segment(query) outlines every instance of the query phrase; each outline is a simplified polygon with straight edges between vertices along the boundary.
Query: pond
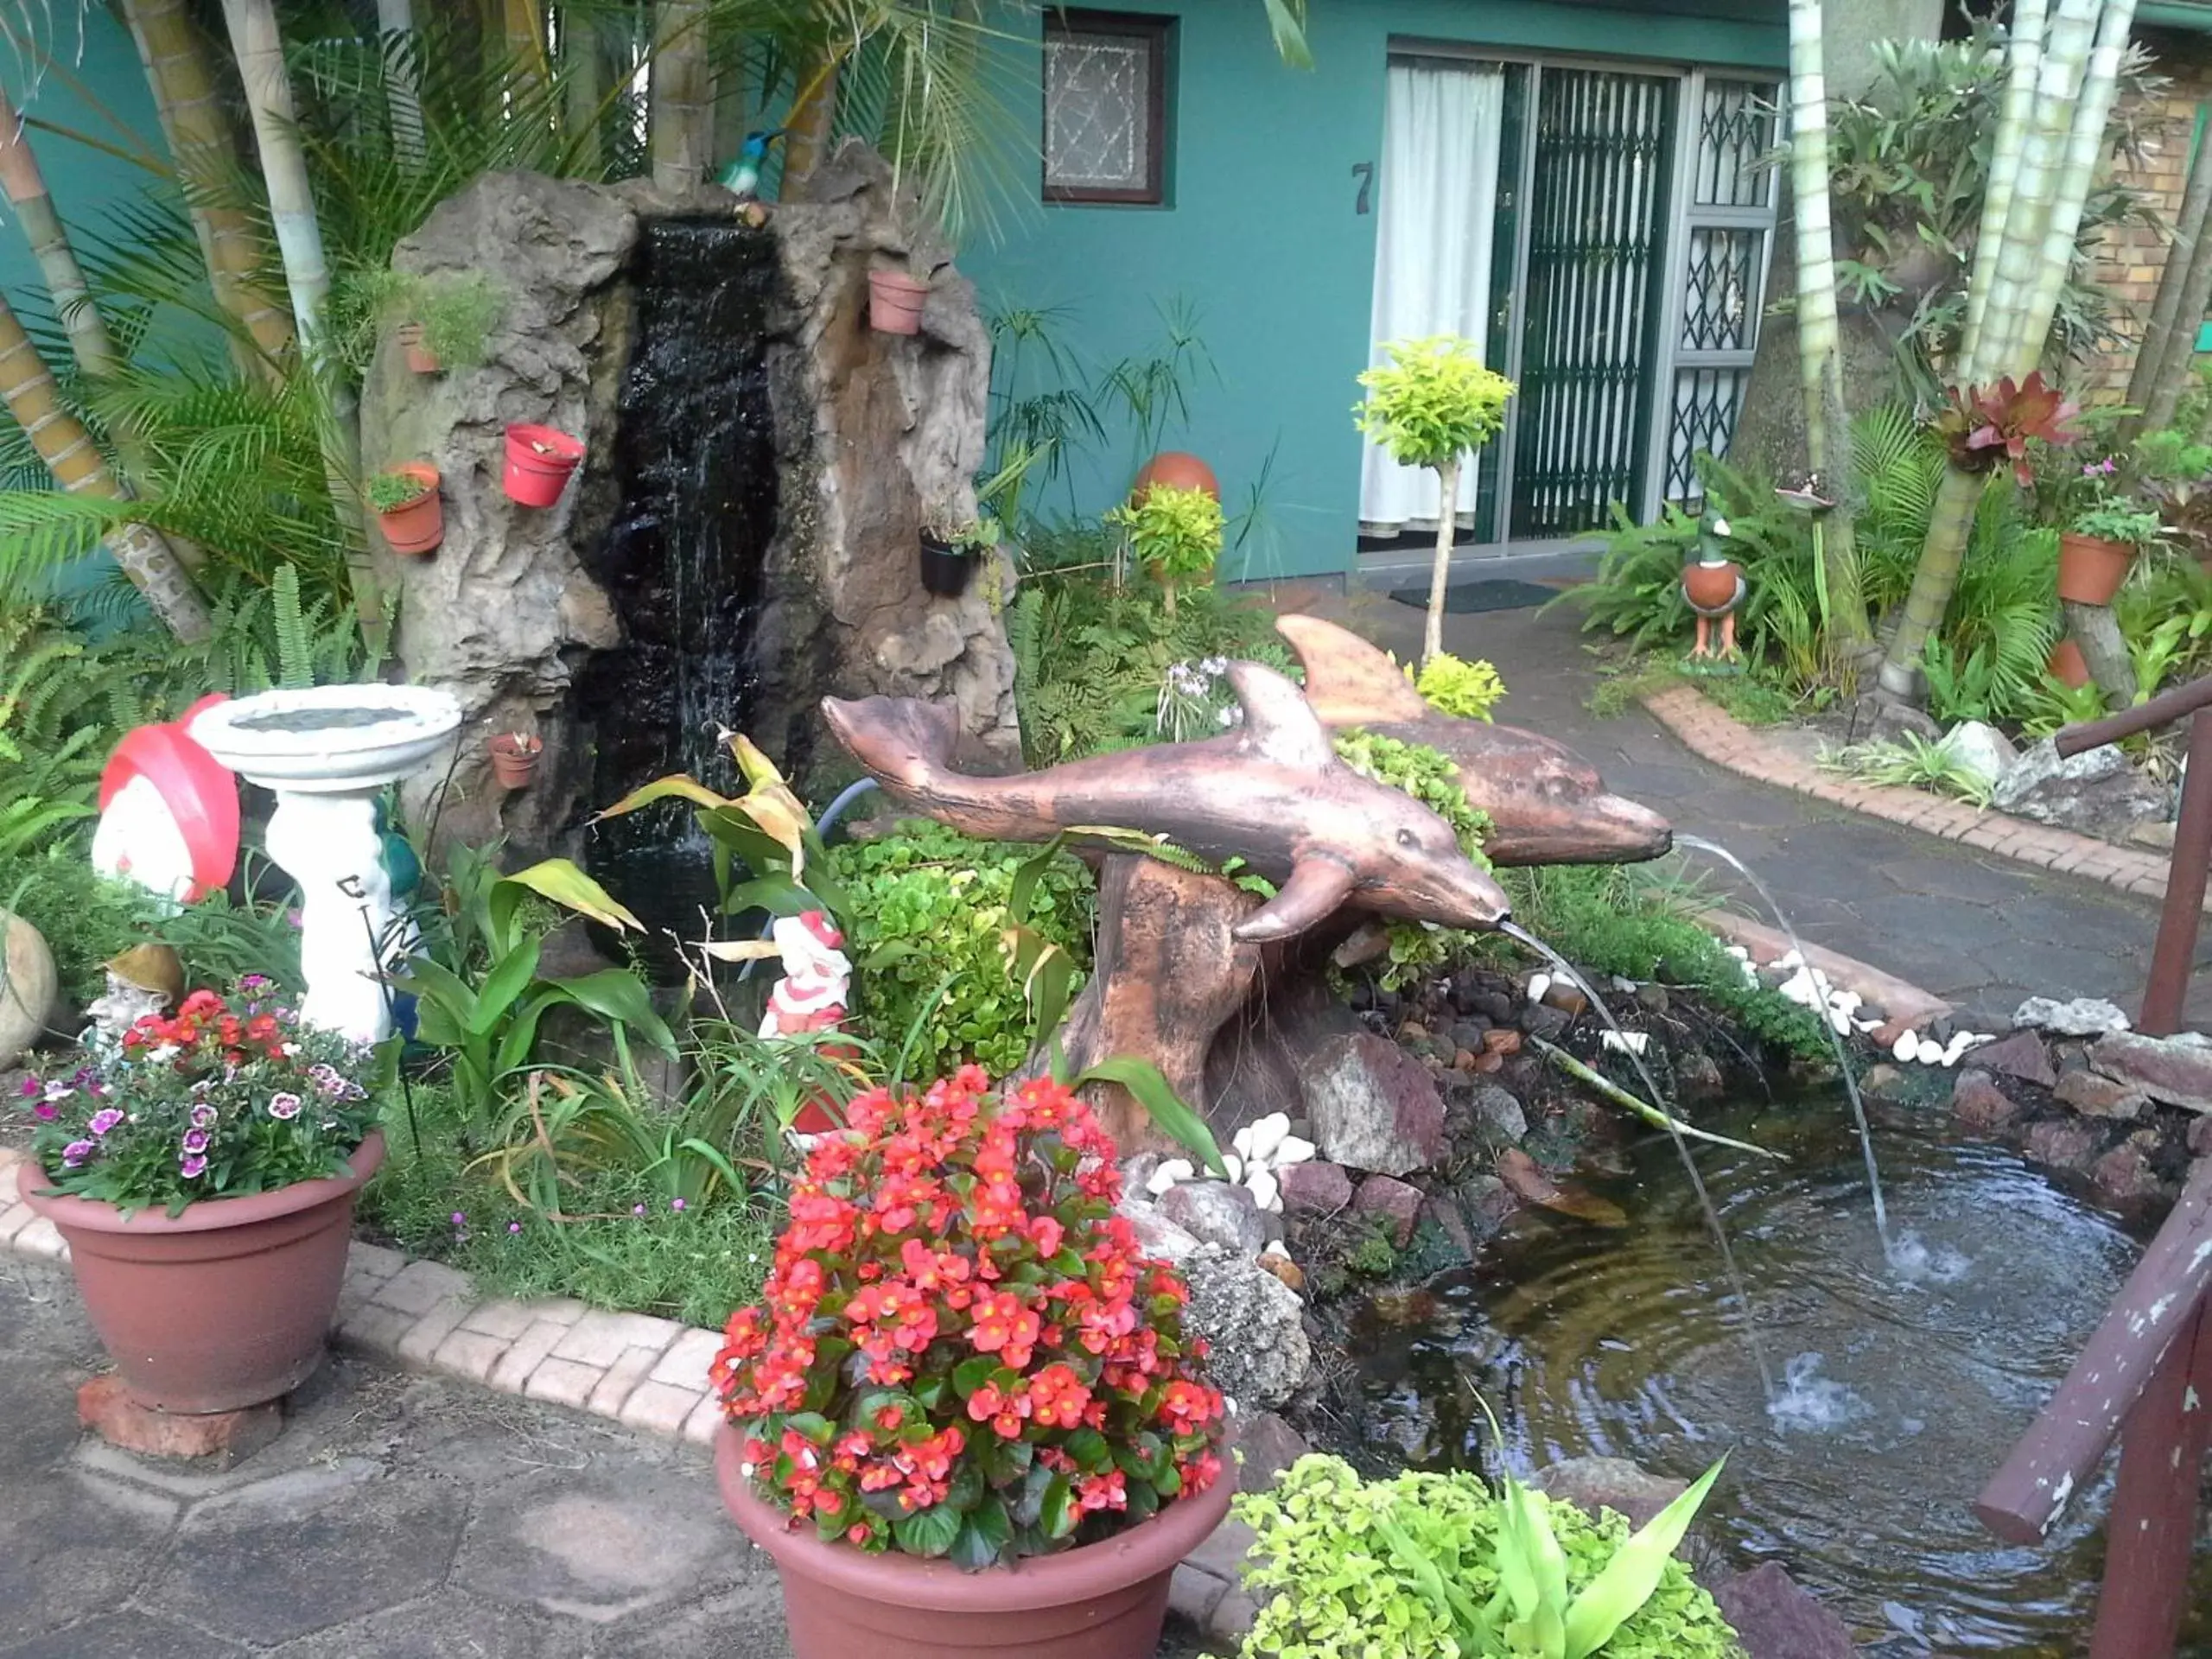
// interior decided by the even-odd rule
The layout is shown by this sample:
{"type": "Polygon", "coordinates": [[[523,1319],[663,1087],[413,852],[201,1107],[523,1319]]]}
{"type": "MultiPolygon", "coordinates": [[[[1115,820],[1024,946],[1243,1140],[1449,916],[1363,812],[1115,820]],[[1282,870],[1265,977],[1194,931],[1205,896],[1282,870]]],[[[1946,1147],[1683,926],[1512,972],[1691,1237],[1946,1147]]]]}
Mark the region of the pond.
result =
{"type": "MultiPolygon", "coordinates": [[[[1469,1270],[1435,1281],[1399,1323],[1355,1323],[1362,1386],[1381,1410],[1418,1416],[1417,1455],[1435,1465],[1474,1464],[1488,1434],[1478,1395],[1503,1418],[1510,1459],[1522,1470],[1578,1455],[1618,1456],[1663,1473],[1692,1477],[1726,1450],[1730,1465],[1700,1526],[1745,1566],[1771,1556],[1815,1588],[1883,1655],[1987,1653],[2047,1659],[2083,1652],[2093,1615],[2113,1462],[2038,1550],[2004,1546],[1974,1520],[1970,1503],[2064,1373],[2135,1261],[2140,1243],[2107,1214],[2066,1194],[2006,1151],[1946,1138],[1926,1117],[1881,1113],[1876,1131],[1901,1267],[1885,1263],[1858,1151],[1840,1103],[1801,1102],[1707,1125],[1789,1154],[1786,1167],[1708,1148],[1699,1160],[1734,1242],[1783,1397],[1770,1414],[1715,1252],[1672,1147],[1662,1137],[1633,1150],[1627,1173],[1589,1183],[1626,1211],[1628,1227],[1605,1230],[1533,1210],[1522,1212],[1469,1270]]],[[[2212,1566],[2202,1554],[2183,1654],[2212,1659],[2212,1566]]]]}

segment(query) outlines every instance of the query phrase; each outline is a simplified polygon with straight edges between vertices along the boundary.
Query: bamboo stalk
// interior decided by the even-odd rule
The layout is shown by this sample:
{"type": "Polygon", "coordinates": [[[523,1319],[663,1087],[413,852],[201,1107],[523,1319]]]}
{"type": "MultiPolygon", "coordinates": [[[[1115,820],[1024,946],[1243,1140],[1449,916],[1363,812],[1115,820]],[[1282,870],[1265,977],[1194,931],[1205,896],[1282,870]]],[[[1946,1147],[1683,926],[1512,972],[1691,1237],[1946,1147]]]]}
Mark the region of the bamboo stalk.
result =
{"type": "Polygon", "coordinates": [[[2010,26],[2007,80],[1996,131],[1968,286],[1968,315],[1965,331],[1953,354],[1955,371],[1962,376],[1974,360],[2012,199],[2019,149],[2033,110],[2034,90],[2048,22],[2048,0],[2017,0],[2010,26]]]}
{"type": "Polygon", "coordinates": [[[2194,322],[2203,315],[2204,301],[2199,298],[2193,311],[2187,307],[2190,279],[2199,247],[2205,242],[2208,216],[2212,214],[2212,154],[2202,147],[2193,160],[2150,318],[2132,372],[2126,402],[2139,410],[2147,408],[2158,387],[2168,378],[2169,362],[2186,363],[2190,353],[2179,350],[2182,318],[2190,319],[2188,337],[2193,347],[2194,322]]]}
{"type": "Polygon", "coordinates": [[[563,69],[566,138],[578,167],[588,173],[600,167],[602,153],[601,126],[606,74],[602,44],[596,20],[588,6],[565,5],[561,11],[561,48],[563,69]]]}
{"type": "Polygon", "coordinates": [[[384,55],[386,96],[396,152],[410,167],[419,167],[424,159],[425,134],[420,101],[411,0],[376,0],[379,30],[385,36],[397,37],[406,43],[396,58],[388,49],[384,55]]]}
{"type": "Polygon", "coordinates": [[[1946,468],[1904,610],[1892,635],[1878,678],[1883,688],[1895,695],[1911,697],[1919,692],[1919,663],[1926,641],[1941,625],[1956,581],[1987,476],[1949,466],[1946,468]]]}
{"type": "Polygon", "coordinates": [[[1528,1041],[1572,1077],[1657,1128],[1678,1132],[1686,1138],[1751,1154],[1776,1161],[1786,1161],[1783,1154],[1740,1141],[1704,1131],[1641,1099],[1568,1052],[1541,1037],[1530,1037],[1528,1041]]]}
{"type": "Polygon", "coordinates": [[[822,58],[794,99],[785,124],[784,162],[778,194],[784,200],[804,200],[804,188],[825,152],[833,127],[842,50],[838,46],[825,47],[822,58]]]}
{"type": "Polygon", "coordinates": [[[2212,307],[2212,235],[2199,235],[2184,278],[2177,318],[2159,373],[2143,407],[2144,412],[2136,430],[2171,425],[2181,397],[2190,380],[2190,368],[2195,358],[2196,319],[2204,317],[2212,307]]]}
{"type": "Polygon", "coordinates": [[[655,8],[656,42],[649,72],[649,146],[654,186],[666,194],[683,194],[697,188],[708,176],[713,138],[713,88],[707,20],[709,9],[702,0],[660,0],[655,8]]]}

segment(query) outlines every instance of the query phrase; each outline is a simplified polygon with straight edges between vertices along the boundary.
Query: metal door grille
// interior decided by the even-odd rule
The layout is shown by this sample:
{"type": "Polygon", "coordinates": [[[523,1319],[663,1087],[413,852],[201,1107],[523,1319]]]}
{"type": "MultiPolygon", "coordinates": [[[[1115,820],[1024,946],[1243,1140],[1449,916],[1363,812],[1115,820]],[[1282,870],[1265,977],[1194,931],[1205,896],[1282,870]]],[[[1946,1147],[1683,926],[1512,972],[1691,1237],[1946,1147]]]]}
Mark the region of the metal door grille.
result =
{"type": "Polygon", "coordinates": [[[1658,276],[1669,200],[1678,78],[1544,66],[1538,86],[1535,176],[1527,259],[1526,315],[1513,467],[1511,526],[1516,538],[1572,536],[1603,526],[1611,501],[1638,501],[1647,459],[1649,392],[1662,284],[1658,276]]]}

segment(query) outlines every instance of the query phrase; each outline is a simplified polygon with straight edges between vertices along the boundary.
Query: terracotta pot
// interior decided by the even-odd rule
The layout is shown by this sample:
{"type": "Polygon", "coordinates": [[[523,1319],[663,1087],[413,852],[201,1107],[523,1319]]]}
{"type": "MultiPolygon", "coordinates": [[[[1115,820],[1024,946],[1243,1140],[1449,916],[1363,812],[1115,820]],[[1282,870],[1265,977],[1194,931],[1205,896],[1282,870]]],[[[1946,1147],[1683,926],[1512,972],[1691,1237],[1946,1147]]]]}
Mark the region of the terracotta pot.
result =
{"type": "Polygon", "coordinates": [[[491,739],[488,747],[495,781],[502,787],[512,790],[527,787],[534,776],[543,748],[542,739],[522,737],[512,733],[502,733],[491,739]]]}
{"type": "Polygon", "coordinates": [[[2047,666],[2050,673],[2069,688],[2078,688],[2089,683],[2092,677],[2091,671],[2078,645],[2069,637],[2063,637],[2052,649],[2047,660],[2047,666]]]}
{"type": "Polygon", "coordinates": [[[434,374],[442,372],[442,362],[438,356],[424,345],[422,324],[408,322],[397,330],[397,336],[404,348],[407,366],[411,372],[420,374],[434,374]]]}
{"type": "Polygon", "coordinates": [[[1157,454],[1141,467],[1131,486],[1130,499],[1138,499],[1153,483],[1160,483],[1173,488],[1201,489],[1218,501],[1220,490],[1216,474],[1207,463],[1193,454],[1173,451],[1157,454]]]}
{"type": "Polygon", "coordinates": [[[957,599],[964,593],[971,579],[977,560],[965,550],[925,533],[920,539],[920,576],[925,590],[936,596],[957,599]]]}
{"type": "Polygon", "coordinates": [[[2138,552],[2133,544],[2069,533],[2061,535],[2056,591],[2061,601],[2098,606],[2108,605],[2126,579],[2138,552]]]}
{"type": "Polygon", "coordinates": [[[1236,1484],[1231,1468],[1198,1498],[1173,1503],[1151,1519],[1102,1543],[969,1575],[946,1562],[893,1554],[868,1554],[842,1543],[823,1543],[810,1528],[793,1531],[786,1516],[756,1497],[741,1470],[741,1441],[727,1424],[716,1435],[715,1469],[724,1503],[745,1534],[776,1560],[784,1592],[787,1630],[794,1659],[853,1659],[874,1653],[905,1659],[1151,1659],[1157,1650],[1174,1567],[1215,1530],[1225,1515],[1236,1484]]]}
{"type": "Polygon", "coordinates": [[[1712,566],[1698,561],[1685,567],[1682,576],[1683,593],[1694,608],[1716,613],[1734,603],[1738,584],[1743,575],[1741,566],[1732,561],[1712,566]]]}
{"type": "Polygon", "coordinates": [[[43,1178],[31,1172],[23,1199],[53,1223],[70,1245],[73,1272],[90,1319],[131,1398],[148,1407],[185,1415],[231,1411],[283,1396],[316,1370],[342,1285],[356,1192],[385,1160],[382,1131],[372,1130],[350,1158],[350,1177],[305,1181],[267,1193],[194,1202],[173,1219],[159,1210],[141,1210],[126,1221],[111,1204],[67,1196],[41,1197],[32,1188],[43,1178]]]}
{"type": "Polygon", "coordinates": [[[522,505],[542,508],[554,505],[559,499],[569,477],[585,454],[585,444],[571,435],[542,424],[516,423],[506,427],[503,486],[509,498],[522,505]]]}
{"type": "Polygon", "coordinates": [[[437,468],[424,463],[405,463],[388,469],[395,474],[413,479],[425,486],[424,494],[398,507],[380,511],[378,515],[382,531],[395,554],[425,555],[435,550],[442,540],[442,509],[439,489],[441,475],[437,468]]]}
{"type": "Polygon", "coordinates": [[[871,270],[868,276],[870,296],[870,323],[876,331],[910,335],[918,333],[923,307],[929,289],[928,284],[897,270],[871,270]]]}

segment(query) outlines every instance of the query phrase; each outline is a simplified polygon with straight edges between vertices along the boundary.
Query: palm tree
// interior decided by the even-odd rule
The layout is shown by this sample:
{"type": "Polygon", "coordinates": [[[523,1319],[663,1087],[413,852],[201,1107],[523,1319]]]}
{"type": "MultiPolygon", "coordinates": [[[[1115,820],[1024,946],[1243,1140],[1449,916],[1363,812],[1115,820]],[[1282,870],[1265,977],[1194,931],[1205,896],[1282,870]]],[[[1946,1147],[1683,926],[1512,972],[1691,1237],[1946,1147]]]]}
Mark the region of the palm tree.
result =
{"type": "Polygon", "coordinates": [[[1822,58],[1821,0],[1790,0],[1789,10],[1791,94],[1792,191],[1796,242],[1797,334],[1809,466],[1828,488],[1835,489],[1839,505],[1821,521],[1819,549],[1827,638],[1854,657],[1872,645],[1853,536],[1852,486],[1838,447],[1847,433],[1831,228],[1827,102],[1822,58]]]}
{"type": "Polygon", "coordinates": [[[662,191],[678,195],[697,188],[709,175],[713,142],[714,81],[709,51],[708,5],[705,0],[660,0],[656,6],[655,47],[649,71],[650,105],[649,146],[654,184],[662,191]]]}
{"type": "Polygon", "coordinates": [[[3,92],[0,90],[0,188],[4,189],[41,273],[53,308],[65,331],[79,371],[99,378],[111,377],[119,365],[115,347],[67,238],[19,114],[3,92]]]}
{"type": "MultiPolygon", "coordinates": [[[[63,492],[108,502],[125,496],[92,436],[61,400],[51,372],[3,296],[0,296],[0,396],[63,492]]],[[[212,631],[211,615],[188,572],[159,533],[142,524],[126,523],[109,530],[105,543],[112,557],[176,639],[189,644],[207,640],[212,631]]]]}
{"type": "Polygon", "coordinates": [[[219,185],[237,167],[238,153],[205,46],[183,0],[123,0],[122,10],[138,49],[219,305],[242,326],[268,367],[280,361],[294,345],[293,326],[280,305],[259,286],[261,242],[247,213],[222,199],[219,185]]]}

